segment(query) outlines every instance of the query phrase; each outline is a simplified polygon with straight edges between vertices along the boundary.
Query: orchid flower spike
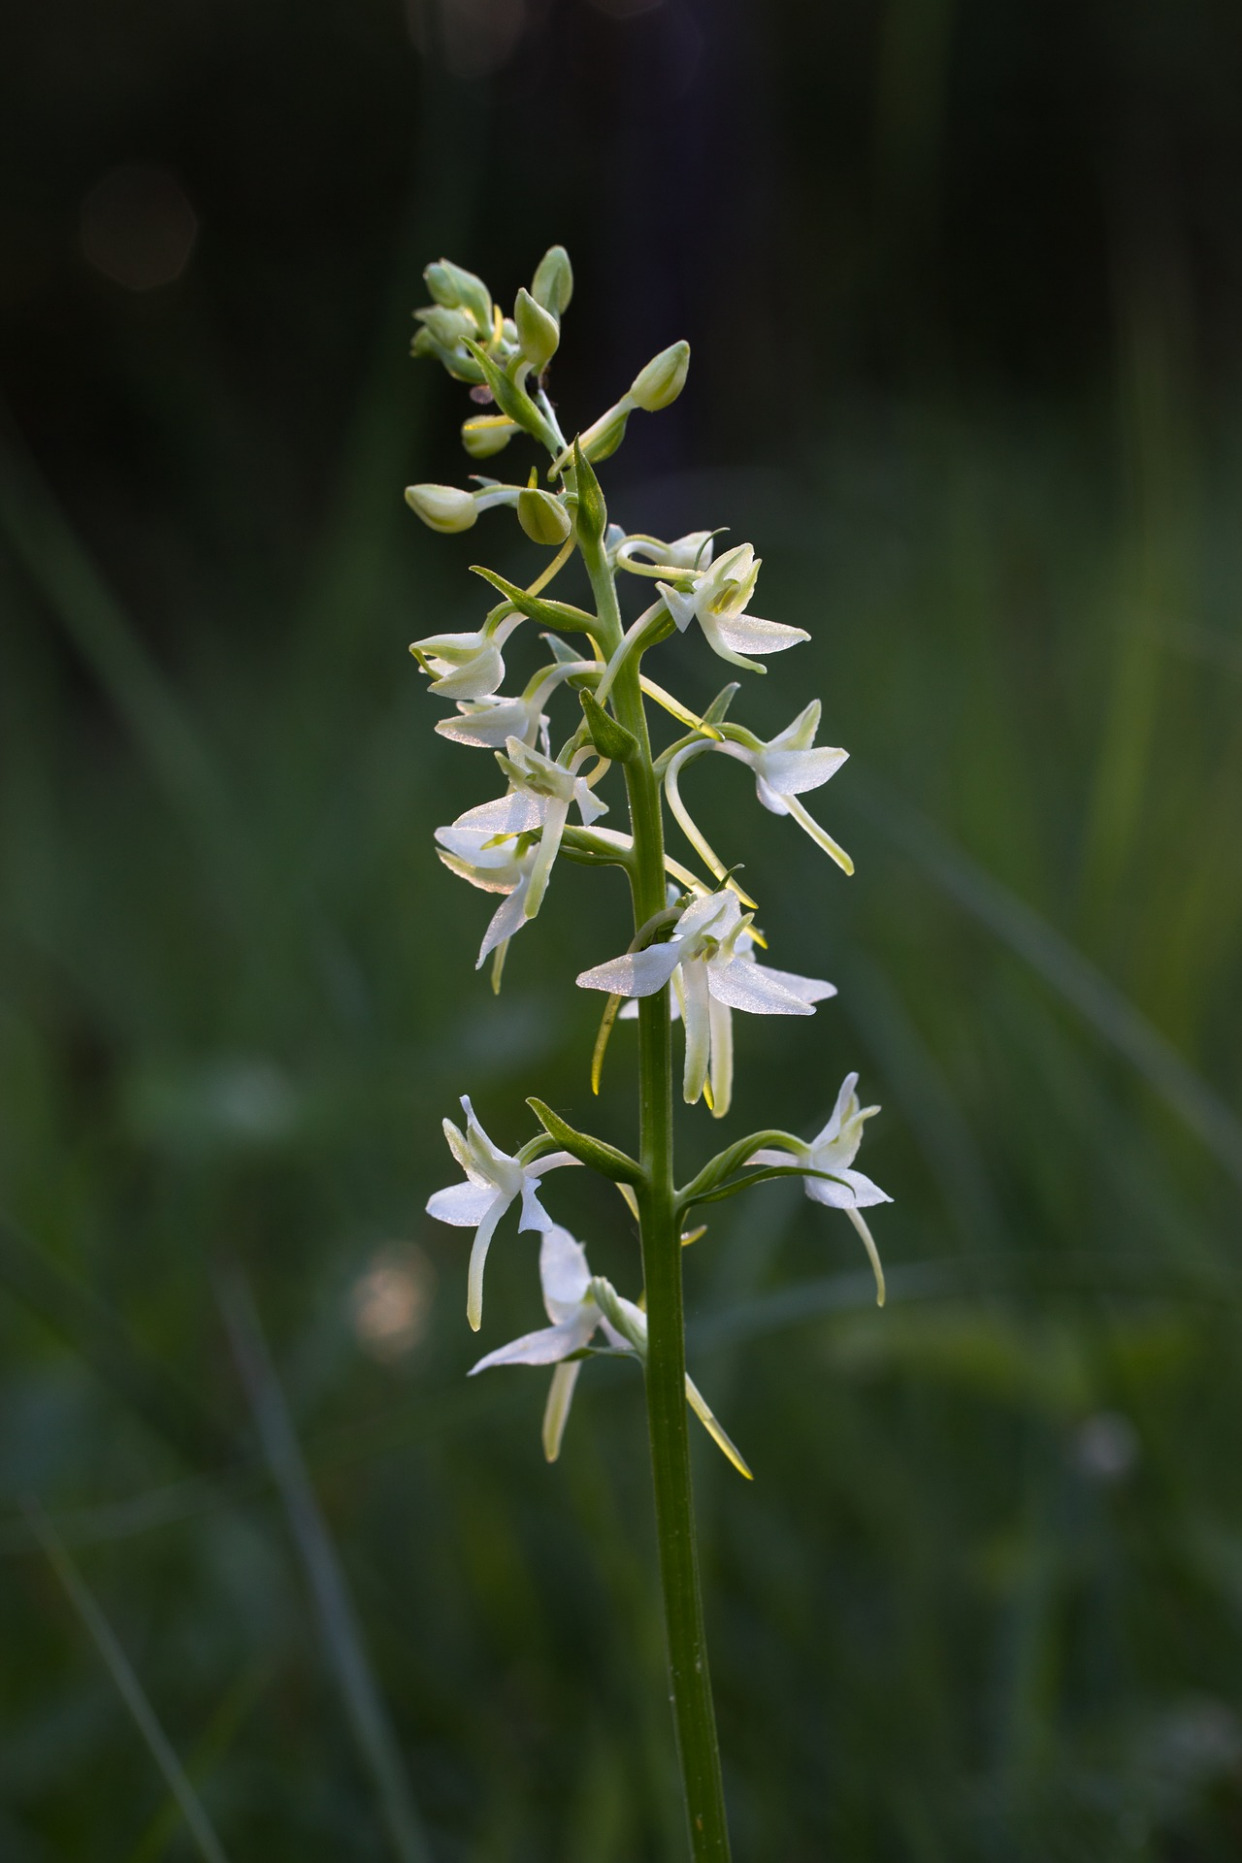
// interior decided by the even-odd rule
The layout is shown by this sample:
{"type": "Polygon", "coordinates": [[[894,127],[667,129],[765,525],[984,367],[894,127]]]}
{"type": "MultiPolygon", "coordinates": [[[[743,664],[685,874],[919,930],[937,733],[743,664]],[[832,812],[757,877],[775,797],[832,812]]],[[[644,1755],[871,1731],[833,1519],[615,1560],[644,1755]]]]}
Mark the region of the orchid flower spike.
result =
{"type": "Polygon", "coordinates": [[[830,1120],[811,1142],[786,1149],[765,1148],[757,1151],[747,1160],[747,1164],[787,1166],[792,1162],[825,1175],[804,1177],[806,1196],[829,1207],[844,1210],[862,1239],[876,1276],[877,1304],[884,1305],[885,1285],[878,1250],[859,1209],[893,1200],[871,1180],[851,1167],[861,1144],[864,1122],[880,1110],[878,1106],[860,1108],[856,1092],[858,1075],[855,1071],[844,1079],[830,1120]]]}
{"type": "MultiPolygon", "coordinates": [[[[540,1273],[544,1305],[551,1325],[520,1337],[486,1355],[471,1368],[470,1376],[493,1366],[515,1364],[555,1367],[543,1421],[543,1449],[548,1462],[557,1460],[583,1357],[598,1329],[603,1335],[609,1350],[645,1361],[647,1350],[647,1319],[643,1310],[619,1294],[604,1277],[592,1277],[585,1250],[564,1228],[554,1225],[543,1231],[540,1252],[540,1273]]],[[[686,1376],[686,1400],[717,1443],[742,1474],[750,1478],[750,1471],[690,1378],[686,1376]]]]}
{"type": "Polygon", "coordinates": [[[500,648],[524,617],[515,611],[491,627],[465,632],[434,635],[411,644],[410,651],[431,679],[429,690],[441,696],[464,701],[480,700],[495,693],[506,675],[500,648]]]}
{"type": "Polygon", "coordinates": [[[776,815],[789,815],[849,875],[854,871],[852,859],[827,833],[798,800],[799,795],[827,783],[849,756],[845,749],[813,746],[822,710],[820,699],[813,699],[783,731],[766,743],[740,726],[727,726],[724,740],[715,748],[749,766],[755,775],[757,796],[762,805],[776,815]]]}
{"type": "Polygon", "coordinates": [[[837,994],[833,984],[760,965],[754,957],[750,914],[743,914],[735,893],[723,891],[696,898],[678,918],[669,941],[610,961],[578,975],[577,984],[627,998],[650,996],[672,981],[685,1025],[684,1099],[694,1105],[705,1093],[714,1116],[722,1118],[730,1106],[733,1074],[732,1009],[759,1014],[810,1015],[815,1003],[837,994]]]}
{"type": "Polygon", "coordinates": [[[468,1269],[467,1317],[471,1328],[477,1331],[481,1322],[484,1267],[493,1234],[503,1214],[516,1199],[522,1200],[519,1230],[549,1231],[554,1225],[538,1198],[539,1180],[547,1171],[578,1162],[567,1152],[557,1150],[528,1163],[497,1150],[478,1122],[468,1096],[460,1100],[467,1119],[465,1134],[447,1118],[443,1122],[444,1135],[467,1180],[435,1192],[426,1204],[427,1213],[444,1223],[476,1229],[468,1269]]]}
{"type": "Polygon", "coordinates": [[[780,652],[810,638],[808,631],[745,614],[754,589],[760,565],[749,543],[731,548],[707,569],[695,574],[690,591],[684,593],[661,581],[656,585],[678,630],[683,632],[696,617],[711,648],[723,659],[757,672],[767,669],[745,654],[780,652]]]}

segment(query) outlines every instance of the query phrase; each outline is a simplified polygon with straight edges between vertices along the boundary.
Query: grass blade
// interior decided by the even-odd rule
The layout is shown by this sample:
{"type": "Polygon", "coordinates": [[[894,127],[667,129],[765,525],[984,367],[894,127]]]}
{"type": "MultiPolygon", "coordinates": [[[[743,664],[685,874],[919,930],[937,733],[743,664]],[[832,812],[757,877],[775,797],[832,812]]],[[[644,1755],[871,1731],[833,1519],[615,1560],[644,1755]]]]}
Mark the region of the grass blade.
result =
{"type": "Polygon", "coordinates": [[[232,1349],[255,1419],[261,1441],[307,1575],[328,1654],[362,1760],[372,1779],[396,1854],[403,1863],[430,1863],[431,1854],[409,1785],[396,1737],[368,1660],[351,1596],[320,1510],[248,1288],[238,1273],[221,1277],[219,1298],[232,1349]]]}
{"type": "Polygon", "coordinates": [[[1236,1182],[1242,1185],[1242,1124],[1223,1101],[1115,985],[1030,906],[999,883],[913,811],[856,782],[855,799],[865,814],[922,867],[935,883],[1040,974],[1117,1052],[1127,1059],[1195,1134],[1236,1182]]]}
{"type": "Polygon", "coordinates": [[[95,1643],[121,1697],[137,1725],[206,1863],[228,1863],[227,1856],[193,1787],[160,1724],[136,1674],[111,1627],[39,1503],[33,1497],[22,1504],[29,1526],[95,1643]]]}

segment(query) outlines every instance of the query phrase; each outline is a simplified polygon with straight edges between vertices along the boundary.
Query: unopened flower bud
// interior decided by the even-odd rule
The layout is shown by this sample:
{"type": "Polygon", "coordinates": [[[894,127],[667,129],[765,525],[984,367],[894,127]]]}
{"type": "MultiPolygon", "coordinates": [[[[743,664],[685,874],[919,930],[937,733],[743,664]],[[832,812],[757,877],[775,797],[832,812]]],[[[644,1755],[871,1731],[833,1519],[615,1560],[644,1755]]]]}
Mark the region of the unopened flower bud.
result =
{"type": "Polygon", "coordinates": [[[464,422],[461,431],[462,443],[472,458],[481,459],[493,456],[504,448],[518,429],[516,423],[503,415],[484,415],[470,418],[464,422]]]}
{"type": "Polygon", "coordinates": [[[537,373],[541,373],[557,349],[560,339],[560,331],[557,316],[541,305],[523,286],[518,293],[515,306],[515,322],[522,355],[537,373]]]}
{"type": "Polygon", "coordinates": [[[431,263],[424,271],[424,279],[437,304],[451,310],[464,308],[470,312],[480,334],[485,338],[491,336],[493,323],[493,308],[491,296],[485,283],[476,275],[446,260],[431,263]]]}
{"type": "Polygon", "coordinates": [[[637,406],[649,412],[660,411],[673,403],[681,393],[687,377],[690,354],[689,344],[683,340],[667,348],[649,362],[638,374],[631,385],[629,396],[637,406]]]}
{"type": "Polygon", "coordinates": [[[433,530],[443,533],[463,532],[473,527],[477,520],[478,511],[475,500],[469,492],[456,487],[434,484],[422,484],[406,487],[405,500],[419,517],[433,530]]]}
{"type": "Polygon", "coordinates": [[[555,245],[546,252],[536,270],[532,283],[531,294],[537,302],[559,319],[570,304],[573,290],[573,273],[568,254],[563,246],[555,245]]]}
{"type": "Polygon", "coordinates": [[[563,504],[556,498],[540,489],[529,487],[521,491],[517,500],[517,513],[522,529],[533,542],[550,547],[564,542],[571,528],[571,520],[563,504]]]}

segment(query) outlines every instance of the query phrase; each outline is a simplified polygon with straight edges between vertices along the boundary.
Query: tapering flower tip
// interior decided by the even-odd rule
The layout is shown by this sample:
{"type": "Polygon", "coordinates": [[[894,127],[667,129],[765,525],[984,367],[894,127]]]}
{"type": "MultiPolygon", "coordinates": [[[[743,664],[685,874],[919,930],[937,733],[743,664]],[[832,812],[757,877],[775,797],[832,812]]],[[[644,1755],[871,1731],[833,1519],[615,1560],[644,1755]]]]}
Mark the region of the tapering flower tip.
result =
{"type": "Polygon", "coordinates": [[[515,305],[514,319],[519,346],[523,357],[538,374],[545,368],[559,346],[560,332],[557,316],[539,302],[524,287],[519,289],[515,305]]]}
{"type": "Polygon", "coordinates": [[[628,394],[637,406],[649,412],[657,412],[671,405],[681,394],[687,378],[690,356],[690,345],[683,340],[668,347],[649,362],[635,377],[628,394]]]}
{"type": "Polygon", "coordinates": [[[426,266],[423,275],[429,290],[438,305],[451,310],[463,308],[469,312],[480,335],[485,339],[492,336],[494,313],[491,295],[482,278],[444,259],[426,266]]]}
{"type": "Polygon", "coordinates": [[[519,493],[516,506],[519,523],[527,536],[534,542],[548,547],[559,546],[568,536],[572,527],[572,521],[565,506],[559,499],[540,489],[528,486],[519,493]]]}
{"type": "Polygon", "coordinates": [[[531,294],[538,304],[548,310],[559,319],[568,307],[573,294],[573,274],[568,254],[562,245],[554,245],[543,255],[532,280],[531,294]]]}
{"type": "Polygon", "coordinates": [[[495,455],[505,448],[518,429],[517,423],[503,415],[485,415],[468,418],[463,424],[461,432],[462,443],[468,453],[475,459],[484,459],[495,455]]]}
{"type": "Polygon", "coordinates": [[[478,510],[472,494],[460,488],[434,484],[422,484],[406,487],[404,496],[411,509],[432,529],[441,533],[459,533],[472,528],[477,521],[478,510]]]}

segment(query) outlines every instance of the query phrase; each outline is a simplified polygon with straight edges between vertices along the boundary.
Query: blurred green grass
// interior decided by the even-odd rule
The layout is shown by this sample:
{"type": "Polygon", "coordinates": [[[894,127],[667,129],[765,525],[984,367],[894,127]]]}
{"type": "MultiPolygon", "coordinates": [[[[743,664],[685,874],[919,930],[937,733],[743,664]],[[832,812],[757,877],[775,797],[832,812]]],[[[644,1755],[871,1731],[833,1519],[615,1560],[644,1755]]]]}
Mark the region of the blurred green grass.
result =
{"type": "MultiPolygon", "coordinates": [[[[1237,451],[1189,432],[1160,346],[1137,344],[1112,413],[847,407],[820,452],[756,474],[710,473],[615,491],[618,514],[645,529],[728,522],[766,556],[760,611],[810,626],[815,640],[745,688],[736,710],[765,733],[822,691],[825,734],[854,756],[818,803],[859,864],[849,884],[787,824],[760,814],[735,770],[686,790],[725,858],[742,860],[780,964],[836,979],[842,997],[804,1026],[743,1020],[733,1135],[752,1123],[816,1127],[851,1066],[885,1113],[868,1131],[869,1168],[897,1199],[876,1221],[894,1298],[877,1316],[851,1233],[779,1185],[720,1215],[687,1261],[696,1373],[759,1475],[751,1489],[706,1455],[699,1469],[714,1659],[739,1857],[1214,1860],[1242,1840],[1242,1503],[1238,1235],[1242,713],[1237,451]]],[[[516,1373],[465,1384],[464,1247],[420,1212],[450,1170],[438,1126],[465,1089],[502,1143],[525,1134],[525,1091],[626,1139],[630,1061],[619,1029],[599,1110],[586,1091],[593,1013],[571,976],[617,948],[620,884],[561,866],[539,924],[514,945],[499,1002],[470,967],[490,907],[438,867],[430,831],[492,788],[486,762],[438,739],[405,640],[476,617],[468,561],[528,562],[503,525],[450,546],[419,534],[376,467],[417,453],[397,400],[378,395],[321,551],[280,605],[258,600],[244,564],[213,564],[211,601],[191,591],[160,665],[16,446],[4,456],[0,699],[4,726],[0,1189],[3,1335],[0,1848],[7,1860],[188,1856],[159,1779],[25,1525],[17,1498],[36,1492],[91,1584],[232,1856],[380,1857],[386,1842],[277,1501],[268,1484],[212,1290],[222,1265],[249,1277],[436,1857],[605,1863],[679,1856],[638,1386],[622,1367],[592,1367],[557,1470],[539,1458],[541,1380],[516,1373]],[[358,1285],[378,1265],[415,1259],[426,1331],[387,1360],[358,1336],[358,1285]]],[[[506,1233],[489,1280],[487,1343],[534,1320],[533,1247],[506,1233]]],[[[572,1183],[563,1210],[629,1292],[637,1269],[625,1210],[572,1183]]],[[[718,668],[675,641],[666,681],[705,701],[718,668]]],[[[714,1143],[701,1109],[683,1124],[691,1162],[714,1143]]]]}

